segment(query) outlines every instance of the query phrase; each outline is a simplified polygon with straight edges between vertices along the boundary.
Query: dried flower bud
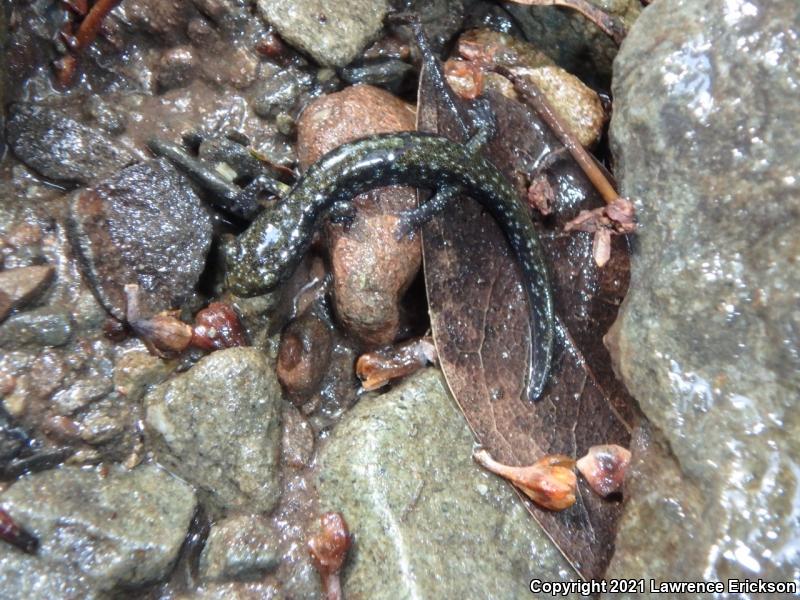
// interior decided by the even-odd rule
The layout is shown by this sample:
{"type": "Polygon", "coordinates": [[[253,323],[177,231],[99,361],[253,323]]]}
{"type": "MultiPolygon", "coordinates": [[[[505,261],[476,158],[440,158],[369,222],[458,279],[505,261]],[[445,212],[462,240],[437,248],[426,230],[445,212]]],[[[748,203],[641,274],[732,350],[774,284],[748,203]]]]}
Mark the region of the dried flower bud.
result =
{"type": "Polygon", "coordinates": [[[220,302],[212,302],[209,306],[197,313],[191,341],[192,346],[209,351],[225,348],[248,345],[248,341],[238,315],[230,305],[220,302]]]}
{"type": "Polygon", "coordinates": [[[617,445],[600,445],[591,447],[586,455],[577,461],[577,468],[595,492],[599,495],[605,497],[613,493],[621,491],[626,470],[630,462],[631,454],[629,450],[617,445]]]}
{"type": "Polygon", "coordinates": [[[548,455],[538,460],[533,466],[523,467],[513,467],[496,462],[484,448],[473,454],[473,459],[486,469],[498,475],[507,479],[537,504],[550,510],[558,511],[568,508],[574,504],[576,500],[577,479],[572,469],[575,461],[562,455],[548,455]]]}
{"type": "Polygon", "coordinates": [[[551,214],[553,205],[555,198],[555,193],[553,187],[549,182],[546,175],[538,175],[531,183],[527,191],[527,197],[529,205],[545,216],[551,214]]]}
{"type": "Polygon", "coordinates": [[[4,510],[0,508],[0,539],[1,539],[13,545],[23,551],[29,554],[36,554],[39,546],[39,540],[32,534],[23,528],[4,510]]]}
{"type": "Polygon", "coordinates": [[[156,354],[167,353],[179,353],[186,349],[192,339],[192,328],[175,317],[167,314],[161,314],[148,319],[143,319],[131,322],[130,325],[134,332],[143,339],[148,346],[155,350],[156,354]]]}
{"type": "Polygon", "coordinates": [[[325,593],[327,600],[341,600],[341,586],[339,574],[351,545],[351,537],[345,520],[341,513],[329,512],[321,516],[321,532],[309,540],[308,545],[314,566],[321,576],[325,593]]]}
{"type": "Polygon", "coordinates": [[[392,347],[361,355],[356,362],[356,374],[362,382],[363,389],[369,391],[377,389],[387,384],[394,379],[407,376],[429,364],[435,364],[437,360],[437,352],[431,338],[424,337],[392,347]]]}

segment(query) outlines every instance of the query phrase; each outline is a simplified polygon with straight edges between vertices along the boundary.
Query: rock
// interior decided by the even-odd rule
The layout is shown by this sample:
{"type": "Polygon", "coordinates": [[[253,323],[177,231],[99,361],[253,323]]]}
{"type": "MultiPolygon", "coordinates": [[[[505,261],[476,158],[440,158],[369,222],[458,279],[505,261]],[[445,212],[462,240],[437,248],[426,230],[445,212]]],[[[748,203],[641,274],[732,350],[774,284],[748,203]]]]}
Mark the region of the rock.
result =
{"type": "MultiPolygon", "coordinates": [[[[516,23],[520,25],[527,40],[535,42],[537,46],[554,59],[558,65],[596,87],[607,87],[611,76],[612,63],[617,52],[617,45],[594,24],[577,11],[560,7],[528,6],[505,1],[504,6],[515,18],[516,23]]],[[[619,21],[628,29],[632,26],[642,9],[641,0],[588,0],[594,5],[619,21]]]]}
{"type": "Polygon", "coordinates": [[[174,365],[144,350],[134,350],[123,355],[115,362],[113,377],[114,388],[124,395],[132,402],[138,402],[144,395],[149,387],[163,382],[173,369],[174,365]]]}
{"type": "Polygon", "coordinates": [[[21,428],[15,426],[5,411],[0,411],[0,465],[4,466],[12,459],[18,455],[24,446],[28,445],[31,441],[26,432],[21,428]]]}
{"type": "Polygon", "coordinates": [[[34,300],[45,290],[51,281],[55,270],[49,266],[31,266],[0,271],[0,297],[7,298],[7,304],[0,306],[0,321],[5,318],[9,311],[22,307],[34,300]],[[4,313],[3,308],[8,308],[4,313]]]}
{"type": "MultiPolygon", "coordinates": [[[[329,243],[334,283],[334,303],[337,316],[346,329],[370,346],[381,346],[392,342],[398,333],[400,322],[400,299],[421,266],[421,253],[418,236],[414,239],[395,240],[394,232],[397,221],[396,213],[416,206],[415,194],[412,188],[394,186],[378,189],[358,196],[353,200],[358,212],[347,231],[340,225],[329,226],[329,243]]],[[[383,90],[360,84],[321,98],[307,106],[298,123],[298,143],[301,164],[305,169],[325,153],[342,144],[367,135],[415,129],[414,108],[383,90]]]]}
{"type": "Polygon", "coordinates": [[[634,199],[639,223],[629,293],[608,340],[620,375],[663,441],[634,454],[630,485],[643,492],[629,495],[609,576],[681,580],[744,578],[785,581],[798,578],[796,495],[800,482],[795,460],[800,452],[800,425],[795,408],[800,391],[800,272],[798,268],[800,213],[800,155],[797,151],[800,123],[797,3],[790,0],[731,3],[656,2],[645,10],[628,37],[615,64],[612,141],[622,193],[634,199]],[[651,456],[661,467],[646,465],[651,456]]]}
{"type": "Polygon", "coordinates": [[[312,312],[308,311],[290,323],[282,333],[276,368],[277,376],[283,387],[295,403],[300,405],[319,389],[320,384],[328,369],[330,363],[333,338],[330,326],[312,312]]]}
{"type": "Polygon", "coordinates": [[[202,585],[190,594],[180,594],[175,596],[176,600],[268,600],[285,598],[275,585],[269,583],[253,582],[227,583],[202,585]]]}
{"type": "Polygon", "coordinates": [[[26,555],[6,544],[0,545],[0,582],[4,598],[24,599],[75,598],[102,596],[114,590],[150,583],[165,577],[173,566],[188,529],[195,505],[195,495],[189,486],[155,466],[143,466],[130,471],[114,467],[105,478],[98,469],[87,470],[76,467],[64,467],[22,477],[0,496],[0,504],[18,522],[39,537],[40,548],[37,556],[26,555]]]}
{"type": "Polygon", "coordinates": [[[146,415],[146,431],[159,461],[175,473],[196,486],[202,498],[213,510],[220,511],[235,508],[267,512],[275,506],[280,494],[278,464],[281,434],[281,390],[270,364],[258,349],[239,347],[214,352],[202,359],[188,371],[158,386],[145,397],[146,415]]]}
{"type": "Polygon", "coordinates": [[[133,161],[132,153],[102,130],[78,122],[64,110],[55,107],[26,103],[16,103],[11,108],[6,130],[9,144],[18,158],[27,165],[49,179],[68,182],[86,183],[113,172],[133,161]]]}
{"type": "Polygon", "coordinates": [[[507,598],[528,596],[527,582],[534,577],[547,581],[575,579],[574,573],[506,483],[478,467],[471,459],[474,438],[445,388],[439,371],[427,368],[382,396],[365,398],[344,416],[319,454],[317,482],[321,502],[320,511],[334,510],[343,513],[356,542],[344,571],[344,596],[348,598],[470,597],[475,598],[507,598]]]}
{"type": "MultiPolygon", "coordinates": [[[[576,77],[557,66],[543,66],[531,69],[523,68],[517,70],[518,74],[528,78],[536,84],[554,109],[582,145],[591,147],[599,140],[603,133],[606,117],[600,98],[596,92],[584,84],[576,77]]],[[[492,87],[493,76],[487,78],[488,87],[492,87]]],[[[515,90],[509,97],[517,97],[515,90]]]]}
{"type": "Polygon", "coordinates": [[[261,83],[252,103],[253,111],[262,118],[271,118],[281,113],[295,113],[304,92],[308,92],[313,86],[313,77],[308,73],[300,70],[295,67],[291,66],[278,71],[261,83]]]}
{"type": "Polygon", "coordinates": [[[52,401],[59,414],[69,414],[83,408],[92,402],[101,398],[110,392],[113,388],[111,377],[98,374],[80,380],[68,387],[64,387],[53,395],[52,401]]]}
{"type": "Polygon", "coordinates": [[[457,92],[465,97],[474,97],[481,92],[481,80],[485,81],[484,88],[497,90],[508,98],[519,99],[512,83],[501,75],[489,72],[478,78],[472,73],[484,73],[489,65],[496,65],[508,68],[534,82],[554,109],[584,146],[589,146],[600,140],[606,120],[605,112],[598,94],[569,72],[553,64],[552,60],[535,46],[507,34],[484,28],[468,30],[459,37],[457,45],[458,54],[472,65],[464,65],[458,59],[446,61],[445,70],[449,83],[457,92]]]}
{"type": "Polygon", "coordinates": [[[389,0],[393,12],[410,12],[418,16],[422,25],[429,43],[435,52],[439,52],[448,45],[452,38],[461,28],[464,20],[465,4],[463,0],[389,0]]]}
{"type": "Polygon", "coordinates": [[[127,0],[122,8],[125,15],[125,21],[135,31],[139,31],[155,38],[162,43],[170,46],[185,39],[188,24],[191,18],[197,14],[192,2],[188,3],[178,0],[127,0]]]}
{"type": "Polygon", "coordinates": [[[62,346],[68,342],[72,334],[72,323],[70,313],[61,308],[47,306],[22,312],[7,318],[0,326],[0,346],[5,350],[13,350],[27,347],[48,346],[62,346]]]}
{"type": "Polygon", "coordinates": [[[254,580],[262,578],[264,574],[273,570],[278,566],[280,559],[279,545],[280,541],[267,519],[257,515],[241,515],[226,519],[213,525],[200,558],[199,573],[205,579],[210,581],[245,580],[254,580]]]}
{"type": "Polygon", "coordinates": [[[263,17],[274,26],[285,40],[305,52],[322,65],[343,67],[355,59],[364,48],[378,35],[388,8],[387,0],[350,0],[346,2],[333,2],[329,0],[307,0],[301,3],[290,0],[258,0],[258,7],[263,17]]]}
{"type": "Polygon", "coordinates": [[[164,91],[184,86],[193,78],[196,67],[197,60],[191,46],[178,46],[167,49],[159,59],[156,76],[158,85],[160,91],[164,91]]]}
{"type": "Polygon", "coordinates": [[[314,432],[310,424],[294,405],[286,403],[283,408],[282,460],[287,466],[300,469],[309,466],[314,452],[315,439],[314,432]]]}
{"type": "Polygon", "coordinates": [[[139,298],[144,316],[180,306],[193,294],[195,286],[205,266],[205,260],[211,241],[211,219],[185,178],[164,159],[156,159],[129,167],[91,189],[76,194],[71,206],[70,223],[72,241],[80,256],[87,276],[104,306],[119,320],[125,320],[127,301],[123,291],[126,284],[139,284],[141,292],[139,298]]]}

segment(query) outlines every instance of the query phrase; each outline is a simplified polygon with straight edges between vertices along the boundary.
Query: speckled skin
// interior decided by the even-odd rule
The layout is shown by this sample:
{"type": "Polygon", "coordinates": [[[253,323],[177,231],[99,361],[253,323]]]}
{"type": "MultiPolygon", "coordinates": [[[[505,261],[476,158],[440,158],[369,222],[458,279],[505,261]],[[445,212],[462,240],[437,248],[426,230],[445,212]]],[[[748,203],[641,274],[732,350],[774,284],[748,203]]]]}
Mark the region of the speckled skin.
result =
{"type": "Polygon", "coordinates": [[[377,187],[391,185],[409,185],[426,188],[457,187],[482,204],[499,224],[516,255],[523,272],[531,310],[533,357],[528,390],[531,400],[540,396],[548,378],[553,351],[554,331],[553,303],[548,274],[542,251],[527,208],[519,202],[514,191],[501,173],[484,158],[471,153],[468,147],[437,136],[416,132],[377,135],[340,146],[327,154],[311,166],[286,199],[273,209],[263,211],[238,239],[225,247],[229,287],[239,295],[255,295],[274,288],[289,276],[309,247],[314,232],[322,216],[335,204],[351,200],[356,195],[377,187]]]}

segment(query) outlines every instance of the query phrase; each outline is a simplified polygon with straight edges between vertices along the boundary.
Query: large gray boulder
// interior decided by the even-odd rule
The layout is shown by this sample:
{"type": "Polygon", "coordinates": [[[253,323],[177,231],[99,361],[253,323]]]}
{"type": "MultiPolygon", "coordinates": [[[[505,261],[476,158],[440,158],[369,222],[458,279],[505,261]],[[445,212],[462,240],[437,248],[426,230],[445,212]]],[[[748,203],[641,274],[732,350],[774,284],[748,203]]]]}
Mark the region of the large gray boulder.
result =
{"type": "Polygon", "coordinates": [[[608,577],[651,577],[657,580],[691,580],[759,577],[770,580],[798,580],[800,555],[797,551],[800,429],[796,400],[800,397],[800,90],[800,14],[796,0],[753,0],[746,2],[662,0],[648,7],[633,27],[616,60],[613,87],[615,102],[611,133],[622,193],[635,201],[640,227],[633,252],[630,291],[609,338],[617,369],[656,431],[640,431],[627,505],[608,577]]]}
{"type": "Polygon", "coordinates": [[[177,559],[196,505],[195,495],[190,486],[157,467],[145,465],[130,471],[115,467],[105,476],[97,469],[88,470],[75,467],[64,467],[23,477],[0,496],[0,506],[24,527],[39,537],[40,547],[37,556],[27,555],[7,544],[0,544],[0,596],[9,599],[36,599],[105,597],[117,589],[137,587],[166,577],[177,559]]]}
{"type": "Polygon", "coordinates": [[[464,598],[532,598],[527,586],[532,577],[547,581],[575,579],[576,575],[514,494],[507,483],[481,469],[472,461],[473,437],[445,387],[440,373],[433,368],[420,372],[383,396],[365,398],[345,415],[318,456],[318,485],[322,509],[342,512],[356,541],[344,573],[344,596],[349,599],[464,598]]]}

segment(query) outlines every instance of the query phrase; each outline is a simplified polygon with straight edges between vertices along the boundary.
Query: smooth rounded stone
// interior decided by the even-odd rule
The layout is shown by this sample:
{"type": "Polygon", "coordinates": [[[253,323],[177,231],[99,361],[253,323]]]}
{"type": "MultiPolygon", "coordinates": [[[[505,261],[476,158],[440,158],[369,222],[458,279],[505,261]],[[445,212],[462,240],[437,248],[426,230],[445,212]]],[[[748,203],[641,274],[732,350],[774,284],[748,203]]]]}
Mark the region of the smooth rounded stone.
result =
{"type": "Polygon", "coordinates": [[[308,92],[312,87],[314,82],[312,75],[292,66],[276,72],[259,85],[252,104],[253,110],[257,115],[263,118],[271,118],[281,113],[294,112],[304,92],[308,92]]]}
{"type": "Polygon", "coordinates": [[[81,258],[87,276],[101,302],[117,319],[125,320],[127,301],[124,291],[125,284],[137,284],[141,287],[139,299],[142,314],[152,314],[168,309],[180,307],[191,296],[204,267],[212,235],[211,218],[186,180],[166,159],[154,159],[125,169],[90,189],[76,193],[72,202],[69,219],[71,239],[81,258]]]}
{"type": "Polygon", "coordinates": [[[115,467],[105,476],[97,469],[88,470],[76,467],[64,467],[22,477],[0,496],[0,506],[22,525],[40,538],[40,548],[37,556],[26,555],[7,544],[0,545],[0,588],[5,599],[102,597],[116,589],[143,585],[165,577],[173,565],[187,533],[196,502],[194,493],[188,485],[159,468],[147,464],[130,471],[115,467]]]}
{"type": "Polygon", "coordinates": [[[146,418],[146,431],[159,462],[197,487],[202,498],[212,512],[222,512],[234,508],[267,512],[275,506],[280,496],[278,465],[281,436],[281,390],[271,364],[259,350],[249,347],[236,347],[211,353],[186,372],[158,386],[145,396],[146,418]]]}
{"type": "Polygon", "coordinates": [[[28,347],[50,346],[55,347],[65,345],[70,339],[73,328],[71,316],[67,309],[48,306],[26,311],[8,317],[0,326],[0,346],[5,350],[15,350],[28,347]]]}
{"type": "Polygon", "coordinates": [[[47,178],[59,181],[86,183],[113,172],[134,160],[133,154],[101,129],[78,122],[64,109],[30,103],[17,103],[11,107],[6,132],[8,141],[16,156],[24,163],[47,178]]]}
{"type": "MultiPolygon", "coordinates": [[[[561,7],[529,6],[512,2],[503,2],[504,7],[515,17],[515,21],[522,29],[526,38],[534,43],[555,60],[558,65],[588,82],[606,87],[611,77],[612,64],[618,48],[611,38],[579,12],[561,7]]],[[[642,10],[641,0],[588,0],[589,2],[618,20],[627,28],[631,27],[642,10]]]]}
{"type": "Polygon", "coordinates": [[[634,199],[639,223],[628,295],[608,339],[618,372],[673,455],[670,468],[633,470],[634,484],[647,494],[630,495],[608,577],[651,577],[658,580],[691,580],[760,577],[771,581],[800,579],[800,563],[797,546],[800,433],[797,399],[800,394],[800,268],[800,158],[797,141],[800,136],[800,18],[795,0],[746,2],[656,2],[646,9],[626,40],[615,64],[612,141],[622,193],[634,199]],[[681,512],[696,517],[698,525],[677,530],[668,524],[675,516],[669,501],[677,493],[685,498],[681,512]]]}
{"type": "Polygon", "coordinates": [[[311,311],[307,311],[303,315],[291,321],[282,333],[276,368],[277,376],[287,394],[298,406],[303,404],[313,393],[317,392],[330,364],[333,339],[330,325],[311,311]]]}
{"type": "Polygon", "coordinates": [[[185,85],[193,78],[197,65],[197,59],[193,47],[188,46],[176,46],[168,49],[163,52],[158,61],[156,78],[160,92],[181,87],[185,85]]]}
{"type": "Polygon", "coordinates": [[[355,59],[364,48],[378,35],[388,8],[388,0],[349,0],[345,2],[335,2],[331,0],[306,0],[299,2],[292,0],[258,0],[258,7],[263,17],[274,26],[285,40],[305,52],[322,65],[343,67],[355,59]]]}
{"type": "Polygon", "coordinates": [[[137,347],[119,356],[114,365],[113,380],[114,388],[128,398],[129,402],[138,402],[150,387],[163,382],[174,369],[174,364],[151,354],[142,347],[137,347]]]}
{"type": "Polygon", "coordinates": [[[322,511],[334,510],[343,513],[356,542],[344,571],[344,595],[348,598],[530,598],[527,584],[532,577],[548,581],[576,579],[574,572],[505,482],[481,469],[472,461],[473,439],[464,419],[447,392],[439,371],[431,368],[419,372],[384,395],[364,397],[335,427],[326,445],[319,451],[317,481],[322,511]]]}
{"type": "MultiPolygon", "coordinates": [[[[333,224],[328,227],[328,246],[331,258],[334,306],[338,321],[364,344],[374,347],[389,344],[396,338],[400,327],[400,299],[418,272],[422,261],[419,236],[397,240],[394,233],[398,222],[397,213],[416,207],[416,195],[412,187],[391,186],[374,189],[352,199],[358,213],[348,227],[333,224]]],[[[344,143],[373,134],[413,130],[415,126],[415,112],[413,107],[384,90],[366,85],[358,85],[320,98],[307,106],[298,123],[298,143],[300,163],[305,169],[327,152],[344,143]]]]}
{"type": "Polygon", "coordinates": [[[280,540],[267,519],[258,515],[238,515],[213,524],[200,558],[199,573],[203,579],[211,581],[227,581],[234,580],[243,581],[260,579],[265,574],[277,568],[280,560],[280,540]]]}

